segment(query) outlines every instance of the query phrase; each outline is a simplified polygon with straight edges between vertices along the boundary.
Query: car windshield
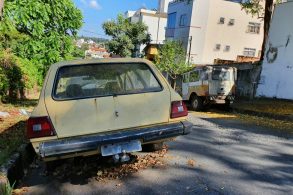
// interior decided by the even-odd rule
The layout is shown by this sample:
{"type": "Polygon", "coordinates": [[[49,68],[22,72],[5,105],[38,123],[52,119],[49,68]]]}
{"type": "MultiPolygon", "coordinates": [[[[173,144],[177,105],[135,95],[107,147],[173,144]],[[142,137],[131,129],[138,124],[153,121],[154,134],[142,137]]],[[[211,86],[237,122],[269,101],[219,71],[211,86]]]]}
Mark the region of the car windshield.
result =
{"type": "Polygon", "coordinates": [[[74,66],[66,66],[59,69],[55,83],[55,87],[53,97],[58,100],[69,99],[74,99],[95,97],[104,96],[121,95],[139,93],[153,92],[162,90],[162,87],[148,66],[148,65],[141,63],[137,64],[97,64],[74,66]]]}
{"type": "Polygon", "coordinates": [[[222,70],[218,69],[219,70],[215,69],[217,70],[213,70],[212,74],[212,78],[213,80],[228,81],[230,80],[230,72],[226,70],[222,70]]]}

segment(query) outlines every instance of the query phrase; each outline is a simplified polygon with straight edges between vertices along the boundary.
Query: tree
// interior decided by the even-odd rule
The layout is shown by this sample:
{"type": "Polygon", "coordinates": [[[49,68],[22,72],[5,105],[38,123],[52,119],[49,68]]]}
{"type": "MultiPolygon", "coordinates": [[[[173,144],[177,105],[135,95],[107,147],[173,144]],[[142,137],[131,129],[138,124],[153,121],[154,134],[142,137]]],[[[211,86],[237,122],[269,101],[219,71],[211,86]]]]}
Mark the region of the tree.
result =
{"type": "Polygon", "coordinates": [[[150,36],[147,32],[148,28],[143,22],[132,23],[121,14],[120,13],[117,17],[116,21],[114,20],[108,21],[104,23],[103,24],[103,28],[105,32],[107,35],[113,37],[111,38],[113,39],[108,42],[108,46],[110,51],[117,55],[119,55],[122,57],[126,57],[135,56],[138,50],[137,46],[141,45],[142,44],[146,44],[150,42],[150,36]]]}
{"type": "Polygon", "coordinates": [[[262,61],[264,58],[264,54],[265,50],[266,42],[268,38],[269,28],[270,30],[270,24],[274,7],[274,3],[279,3],[282,1],[280,0],[265,0],[265,4],[264,1],[264,0],[252,0],[248,1],[245,1],[245,2],[241,4],[242,8],[243,9],[248,13],[263,19],[264,21],[264,35],[261,54],[260,60],[262,61]]]}
{"type": "Polygon", "coordinates": [[[23,41],[21,45],[18,45],[17,49],[13,51],[17,56],[31,60],[42,65],[43,72],[45,73],[50,64],[57,62],[61,60],[71,58],[71,53],[74,49],[73,38],[77,33],[78,29],[82,26],[82,14],[80,10],[75,7],[74,3],[70,0],[52,0],[48,1],[38,0],[6,0],[3,16],[5,20],[10,20],[16,29],[20,34],[27,35],[29,38],[23,41]]]}
{"type": "Polygon", "coordinates": [[[9,97],[13,99],[19,97],[25,98],[25,90],[36,86],[41,83],[49,65],[58,61],[65,59],[71,59],[73,54],[79,54],[74,49],[73,39],[82,24],[82,16],[80,10],[77,9],[71,0],[52,0],[48,1],[38,0],[5,0],[3,14],[0,18],[0,96],[6,96],[8,91],[9,97]]]}
{"type": "Polygon", "coordinates": [[[178,76],[190,70],[191,68],[186,62],[186,52],[182,45],[182,43],[178,41],[166,41],[159,50],[159,52],[155,59],[155,62],[157,66],[162,72],[166,72],[171,77],[172,81],[172,85],[175,90],[176,87],[176,80],[178,76]]]}

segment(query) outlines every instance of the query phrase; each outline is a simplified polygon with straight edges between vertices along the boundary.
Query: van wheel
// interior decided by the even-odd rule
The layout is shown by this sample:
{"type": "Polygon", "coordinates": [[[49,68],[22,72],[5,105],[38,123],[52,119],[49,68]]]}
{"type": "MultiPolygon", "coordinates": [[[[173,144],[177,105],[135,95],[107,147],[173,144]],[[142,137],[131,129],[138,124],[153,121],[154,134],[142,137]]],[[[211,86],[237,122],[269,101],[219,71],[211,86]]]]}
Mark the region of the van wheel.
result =
{"type": "Polygon", "coordinates": [[[204,105],[203,103],[203,99],[201,97],[194,95],[191,99],[190,105],[191,103],[191,109],[196,111],[200,111],[203,110],[204,105]]]}
{"type": "Polygon", "coordinates": [[[230,100],[225,100],[224,109],[226,111],[230,111],[231,107],[229,106],[231,105],[230,100]]]}
{"type": "Polygon", "coordinates": [[[142,147],[142,151],[145,152],[149,152],[158,151],[163,149],[163,144],[164,146],[163,142],[159,142],[161,143],[147,144],[143,145],[142,147]]]}

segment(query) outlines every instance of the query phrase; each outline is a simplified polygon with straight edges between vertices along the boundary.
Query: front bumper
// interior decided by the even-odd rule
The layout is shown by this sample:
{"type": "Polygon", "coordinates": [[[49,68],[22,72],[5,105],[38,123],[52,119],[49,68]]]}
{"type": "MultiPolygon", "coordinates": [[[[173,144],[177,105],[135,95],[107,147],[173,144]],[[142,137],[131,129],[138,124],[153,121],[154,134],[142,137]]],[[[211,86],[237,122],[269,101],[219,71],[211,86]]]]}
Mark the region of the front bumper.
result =
{"type": "Polygon", "coordinates": [[[235,96],[233,95],[210,95],[208,98],[210,102],[213,102],[219,104],[224,104],[227,100],[231,102],[233,102],[235,100],[235,96]]]}
{"type": "Polygon", "coordinates": [[[69,154],[82,152],[93,151],[99,149],[101,145],[123,142],[133,140],[139,140],[143,143],[151,142],[188,134],[190,133],[192,128],[193,124],[187,121],[182,122],[174,123],[164,125],[160,125],[149,127],[141,128],[137,128],[129,130],[116,132],[107,133],[94,135],[84,136],[73,138],[68,138],[60,140],[49,141],[40,143],[39,148],[39,152],[40,156],[44,158],[51,157],[56,157],[69,154]]]}

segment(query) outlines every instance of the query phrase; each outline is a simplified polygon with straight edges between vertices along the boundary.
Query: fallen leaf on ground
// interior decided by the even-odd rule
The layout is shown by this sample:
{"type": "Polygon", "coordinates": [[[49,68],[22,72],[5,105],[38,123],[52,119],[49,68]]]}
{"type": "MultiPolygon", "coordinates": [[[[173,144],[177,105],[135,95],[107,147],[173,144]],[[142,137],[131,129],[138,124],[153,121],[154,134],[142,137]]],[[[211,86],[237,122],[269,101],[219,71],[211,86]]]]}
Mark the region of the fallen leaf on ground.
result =
{"type": "Polygon", "coordinates": [[[193,159],[189,159],[187,162],[188,165],[194,167],[195,165],[195,161],[193,159]]]}

